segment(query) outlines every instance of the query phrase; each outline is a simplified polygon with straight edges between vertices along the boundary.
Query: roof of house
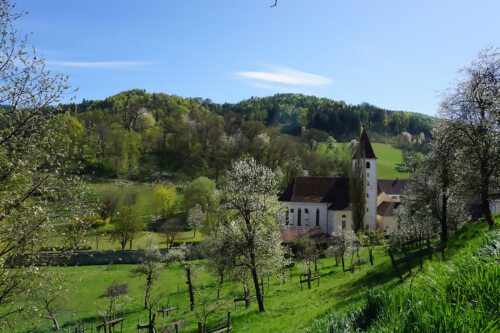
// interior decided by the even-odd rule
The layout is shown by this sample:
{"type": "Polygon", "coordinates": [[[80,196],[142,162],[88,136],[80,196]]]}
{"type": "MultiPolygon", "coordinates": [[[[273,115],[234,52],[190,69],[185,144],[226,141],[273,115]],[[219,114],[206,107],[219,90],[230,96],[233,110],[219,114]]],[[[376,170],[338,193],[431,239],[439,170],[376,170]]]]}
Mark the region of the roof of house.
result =
{"type": "Polygon", "coordinates": [[[402,195],[404,192],[405,187],[406,187],[409,182],[409,180],[402,180],[397,179],[393,180],[379,180],[377,181],[378,189],[378,193],[384,192],[389,195],[402,195]]]}
{"type": "Polygon", "coordinates": [[[302,237],[307,237],[317,241],[324,239],[326,235],[322,231],[320,227],[300,227],[296,226],[294,227],[288,227],[281,230],[281,234],[283,243],[288,244],[292,243],[302,237]]]}
{"type": "Polygon", "coordinates": [[[353,157],[353,159],[358,158],[362,158],[374,159],[378,158],[376,157],[365,128],[363,126],[363,129],[353,157]]]}
{"type": "Polygon", "coordinates": [[[332,203],[329,208],[336,210],[341,210],[346,208],[350,205],[349,192],[349,182],[348,178],[322,177],[296,177],[288,186],[279,198],[279,201],[296,202],[332,203]]]}
{"type": "Polygon", "coordinates": [[[393,216],[396,208],[402,203],[398,202],[393,202],[383,201],[377,208],[377,215],[386,216],[393,216]]]}

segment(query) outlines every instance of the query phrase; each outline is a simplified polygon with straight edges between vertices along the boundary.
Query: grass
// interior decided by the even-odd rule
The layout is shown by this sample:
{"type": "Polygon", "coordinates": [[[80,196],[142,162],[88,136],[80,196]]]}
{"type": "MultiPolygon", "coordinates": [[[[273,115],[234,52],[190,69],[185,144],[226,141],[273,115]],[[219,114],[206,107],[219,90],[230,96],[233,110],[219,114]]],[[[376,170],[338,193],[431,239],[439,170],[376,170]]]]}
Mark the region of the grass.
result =
{"type": "MultiPolygon", "coordinates": [[[[408,179],[411,174],[409,173],[402,173],[397,170],[397,166],[403,163],[403,155],[401,150],[387,143],[371,143],[377,158],[377,173],[378,179],[408,179]]],[[[336,154],[335,149],[330,149],[326,143],[318,143],[316,149],[317,152],[329,158],[333,159],[335,154],[336,154]]],[[[349,143],[335,143],[336,147],[346,146],[349,143]]]]}
{"type": "Polygon", "coordinates": [[[500,328],[500,273],[498,244],[500,243],[500,231],[485,232],[488,228],[485,222],[467,226],[451,238],[448,251],[449,261],[434,261],[426,265],[423,270],[416,273],[403,284],[391,289],[381,286],[368,290],[361,305],[354,304],[348,311],[340,312],[336,309],[315,321],[308,331],[309,333],[330,332],[476,332],[498,332],[500,328]]]}
{"type": "MultiPolygon", "coordinates": [[[[360,271],[353,273],[343,273],[340,267],[336,266],[333,259],[326,258],[320,260],[321,281],[319,288],[314,283],[311,290],[300,290],[299,277],[301,264],[299,263],[291,270],[292,279],[284,284],[274,278],[270,278],[270,289],[265,288],[266,313],[259,314],[255,300],[249,309],[245,309],[243,304],[239,303],[235,309],[232,299],[242,294],[241,284],[231,281],[225,282],[221,295],[226,302],[219,312],[210,318],[211,322],[224,317],[228,310],[232,312],[234,332],[295,332],[302,331],[311,323],[312,319],[321,315],[332,307],[342,309],[348,304],[359,302],[365,288],[378,284],[384,284],[389,287],[395,285],[392,269],[383,249],[376,249],[376,265],[372,268],[367,265],[362,266],[360,271]]],[[[76,321],[97,321],[98,315],[105,308],[105,301],[98,298],[113,281],[128,283],[130,292],[127,300],[121,300],[126,317],[124,332],[133,332],[138,319],[145,321],[146,313],[142,308],[144,279],[133,276],[130,272],[134,265],[115,265],[111,271],[104,266],[95,266],[56,268],[50,268],[62,274],[71,288],[71,296],[66,304],[67,311],[61,314],[60,321],[65,328],[74,327],[76,321]]],[[[181,310],[172,317],[160,318],[160,322],[169,322],[182,318],[187,321],[187,325],[181,332],[196,332],[197,320],[195,313],[189,311],[188,293],[183,271],[178,267],[174,266],[164,269],[156,286],[155,294],[164,293],[162,304],[179,304],[181,310]]],[[[216,277],[207,269],[205,261],[196,261],[197,268],[194,283],[198,286],[213,286],[216,282],[216,277]]],[[[41,331],[48,330],[48,322],[37,323],[41,331]]],[[[23,323],[22,330],[27,331],[33,328],[35,324],[23,323]]],[[[363,258],[368,256],[364,250],[360,254],[363,258]]]]}

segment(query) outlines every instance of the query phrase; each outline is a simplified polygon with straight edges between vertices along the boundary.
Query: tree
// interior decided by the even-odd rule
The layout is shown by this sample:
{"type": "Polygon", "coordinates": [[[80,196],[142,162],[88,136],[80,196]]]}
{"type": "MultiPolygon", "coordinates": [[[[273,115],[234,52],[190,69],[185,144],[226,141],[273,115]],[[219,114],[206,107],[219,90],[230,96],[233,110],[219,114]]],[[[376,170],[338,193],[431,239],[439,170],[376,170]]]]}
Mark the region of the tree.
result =
{"type": "Polygon", "coordinates": [[[171,248],[178,233],[183,230],[183,225],[179,219],[177,218],[171,218],[167,219],[163,219],[163,221],[161,225],[161,232],[165,235],[166,239],[167,247],[171,248]]]}
{"type": "Polygon", "coordinates": [[[133,192],[128,194],[120,211],[120,216],[116,220],[114,229],[112,235],[112,237],[120,243],[122,252],[127,244],[129,242],[129,249],[132,250],[132,243],[137,234],[145,228],[140,216],[140,206],[138,200],[138,194],[133,192]]]}
{"type": "Polygon", "coordinates": [[[197,204],[200,205],[203,210],[207,209],[207,207],[213,204],[213,200],[216,189],[215,182],[206,177],[199,177],[192,182],[185,188],[183,193],[184,197],[185,206],[188,210],[193,207],[197,204]]]}
{"type": "Polygon", "coordinates": [[[33,288],[29,288],[29,299],[37,309],[39,307],[43,310],[34,312],[43,319],[52,321],[52,329],[59,332],[60,328],[59,322],[57,318],[64,309],[67,301],[67,297],[68,287],[64,280],[62,275],[60,274],[43,270],[40,275],[36,279],[33,288]]]}
{"type": "Polygon", "coordinates": [[[65,234],[65,238],[71,250],[78,251],[85,242],[85,237],[86,233],[90,226],[90,220],[83,218],[77,217],[68,224],[66,230],[65,234]]]}
{"type": "Polygon", "coordinates": [[[277,272],[281,268],[284,256],[276,217],[279,206],[276,199],[275,193],[279,180],[271,170],[259,164],[252,158],[234,162],[231,169],[226,175],[225,183],[221,191],[221,204],[224,214],[221,218],[222,222],[217,232],[224,236],[228,251],[227,256],[231,257],[234,264],[233,268],[240,266],[246,267],[251,273],[260,312],[265,312],[263,295],[259,283],[259,274],[277,272]]]}
{"type": "Polygon", "coordinates": [[[106,312],[104,316],[109,320],[115,319],[117,311],[117,300],[124,295],[128,294],[128,284],[124,283],[113,282],[99,298],[104,298],[108,299],[109,303],[106,312]]]}
{"type": "Polygon", "coordinates": [[[100,199],[100,205],[99,214],[103,220],[108,220],[106,219],[112,220],[118,209],[120,205],[121,198],[121,194],[115,190],[109,189],[105,192],[104,192],[100,199]]]}
{"type": "Polygon", "coordinates": [[[164,257],[159,250],[159,249],[152,246],[151,239],[149,245],[145,249],[141,250],[141,254],[140,265],[134,268],[132,271],[135,275],[143,276],[146,278],[145,291],[144,304],[144,308],[149,310],[149,314],[150,324],[153,319],[151,311],[152,311],[151,302],[151,292],[154,284],[159,277],[162,267],[162,262],[164,261],[164,257]]]}
{"type": "Polygon", "coordinates": [[[201,225],[204,220],[204,213],[200,205],[196,204],[194,207],[189,210],[188,215],[188,222],[189,226],[193,229],[194,233],[193,237],[195,237],[197,228],[201,225]]]}
{"type": "Polygon", "coordinates": [[[344,261],[345,254],[352,252],[355,247],[355,245],[358,241],[357,237],[352,230],[338,230],[331,238],[331,244],[329,248],[329,252],[333,253],[341,257],[342,269],[345,270],[345,259],[344,261]]]}
{"type": "Polygon", "coordinates": [[[66,77],[62,75],[54,75],[46,70],[44,59],[40,57],[29,46],[29,36],[21,36],[14,26],[25,13],[15,11],[14,5],[5,0],[1,0],[0,6],[0,106],[0,176],[0,318],[4,318],[10,314],[23,310],[19,295],[26,291],[26,284],[33,280],[37,270],[24,267],[8,267],[6,258],[24,253],[30,248],[41,244],[50,228],[49,220],[57,218],[64,222],[73,218],[74,212],[73,207],[67,207],[69,215],[63,216],[55,208],[80,190],[76,177],[65,176],[65,172],[74,166],[67,149],[66,143],[71,144],[71,136],[63,135],[57,130],[53,120],[56,115],[54,104],[58,103],[69,90],[66,77]]]}
{"type": "MultiPolygon", "coordinates": [[[[360,230],[364,230],[364,218],[366,210],[366,191],[365,180],[366,178],[364,166],[364,160],[362,156],[356,156],[353,167],[350,173],[349,180],[349,191],[351,206],[353,225],[354,232],[356,233],[360,230]]],[[[357,151],[362,151],[361,149],[357,151]]]]}
{"type": "Polygon", "coordinates": [[[176,190],[174,186],[170,184],[164,185],[155,185],[153,192],[153,200],[155,205],[156,211],[162,218],[166,218],[172,211],[175,206],[177,195],[176,190]]]}
{"type": "Polygon", "coordinates": [[[167,253],[166,258],[166,262],[177,262],[185,272],[186,276],[186,282],[188,286],[190,303],[190,310],[193,311],[195,307],[194,290],[192,278],[193,276],[193,267],[192,263],[188,260],[188,256],[190,251],[189,247],[185,244],[183,244],[179,247],[171,250],[167,253]]]}
{"type": "Polygon", "coordinates": [[[385,243],[385,239],[383,235],[380,231],[376,230],[374,231],[370,231],[365,233],[361,232],[358,233],[358,238],[361,245],[362,246],[368,248],[369,254],[369,260],[372,267],[374,264],[373,250],[375,246],[382,245],[385,243]]]}
{"type": "Polygon", "coordinates": [[[478,194],[482,214],[486,219],[491,229],[494,225],[489,205],[490,196],[492,188],[492,178],[499,172],[500,158],[500,132],[498,127],[500,119],[500,54],[498,50],[489,48],[482,51],[477,59],[468,67],[460,71],[463,76],[454,89],[442,100],[440,114],[445,121],[449,132],[454,134],[454,141],[457,147],[464,151],[462,155],[464,164],[470,166],[471,176],[477,175],[477,177],[468,177],[472,182],[470,190],[478,194]]]}

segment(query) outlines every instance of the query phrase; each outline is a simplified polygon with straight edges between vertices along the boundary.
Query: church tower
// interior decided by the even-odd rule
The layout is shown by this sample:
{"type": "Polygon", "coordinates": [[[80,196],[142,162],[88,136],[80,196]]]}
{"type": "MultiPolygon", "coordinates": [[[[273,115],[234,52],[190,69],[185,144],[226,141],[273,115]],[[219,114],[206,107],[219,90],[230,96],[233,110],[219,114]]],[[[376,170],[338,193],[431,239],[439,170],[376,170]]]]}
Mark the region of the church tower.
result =
{"type": "Polygon", "coordinates": [[[369,140],[368,135],[364,127],[363,127],[361,135],[352,159],[352,164],[353,176],[356,172],[356,166],[359,162],[361,168],[359,174],[364,179],[365,199],[365,204],[364,221],[365,231],[374,231],[377,226],[376,222],[377,210],[377,159],[371,144],[369,140]]]}

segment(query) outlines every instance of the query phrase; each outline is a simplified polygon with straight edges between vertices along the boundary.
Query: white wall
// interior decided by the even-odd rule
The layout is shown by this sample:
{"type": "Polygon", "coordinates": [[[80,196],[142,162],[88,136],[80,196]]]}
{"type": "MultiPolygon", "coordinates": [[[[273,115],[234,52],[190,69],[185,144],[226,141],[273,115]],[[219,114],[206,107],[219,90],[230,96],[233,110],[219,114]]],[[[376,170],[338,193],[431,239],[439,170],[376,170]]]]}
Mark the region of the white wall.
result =
{"type": "Polygon", "coordinates": [[[329,233],[328,220],[328,203],[316,203],[294,202],[284,202],[283,204],[288,208],[289,214],[289,226],[298,226],[298,212],[301,208],[301,222],[302,220],[301,226],[316,227],[316,212],[319,208],[319,222],[321,229],[324,233],[329,233]],[[305,213],[306,208],[308,210],[308,214],[305,213]],[[293,214],[291,211],[293,208],[293,214]]]}

